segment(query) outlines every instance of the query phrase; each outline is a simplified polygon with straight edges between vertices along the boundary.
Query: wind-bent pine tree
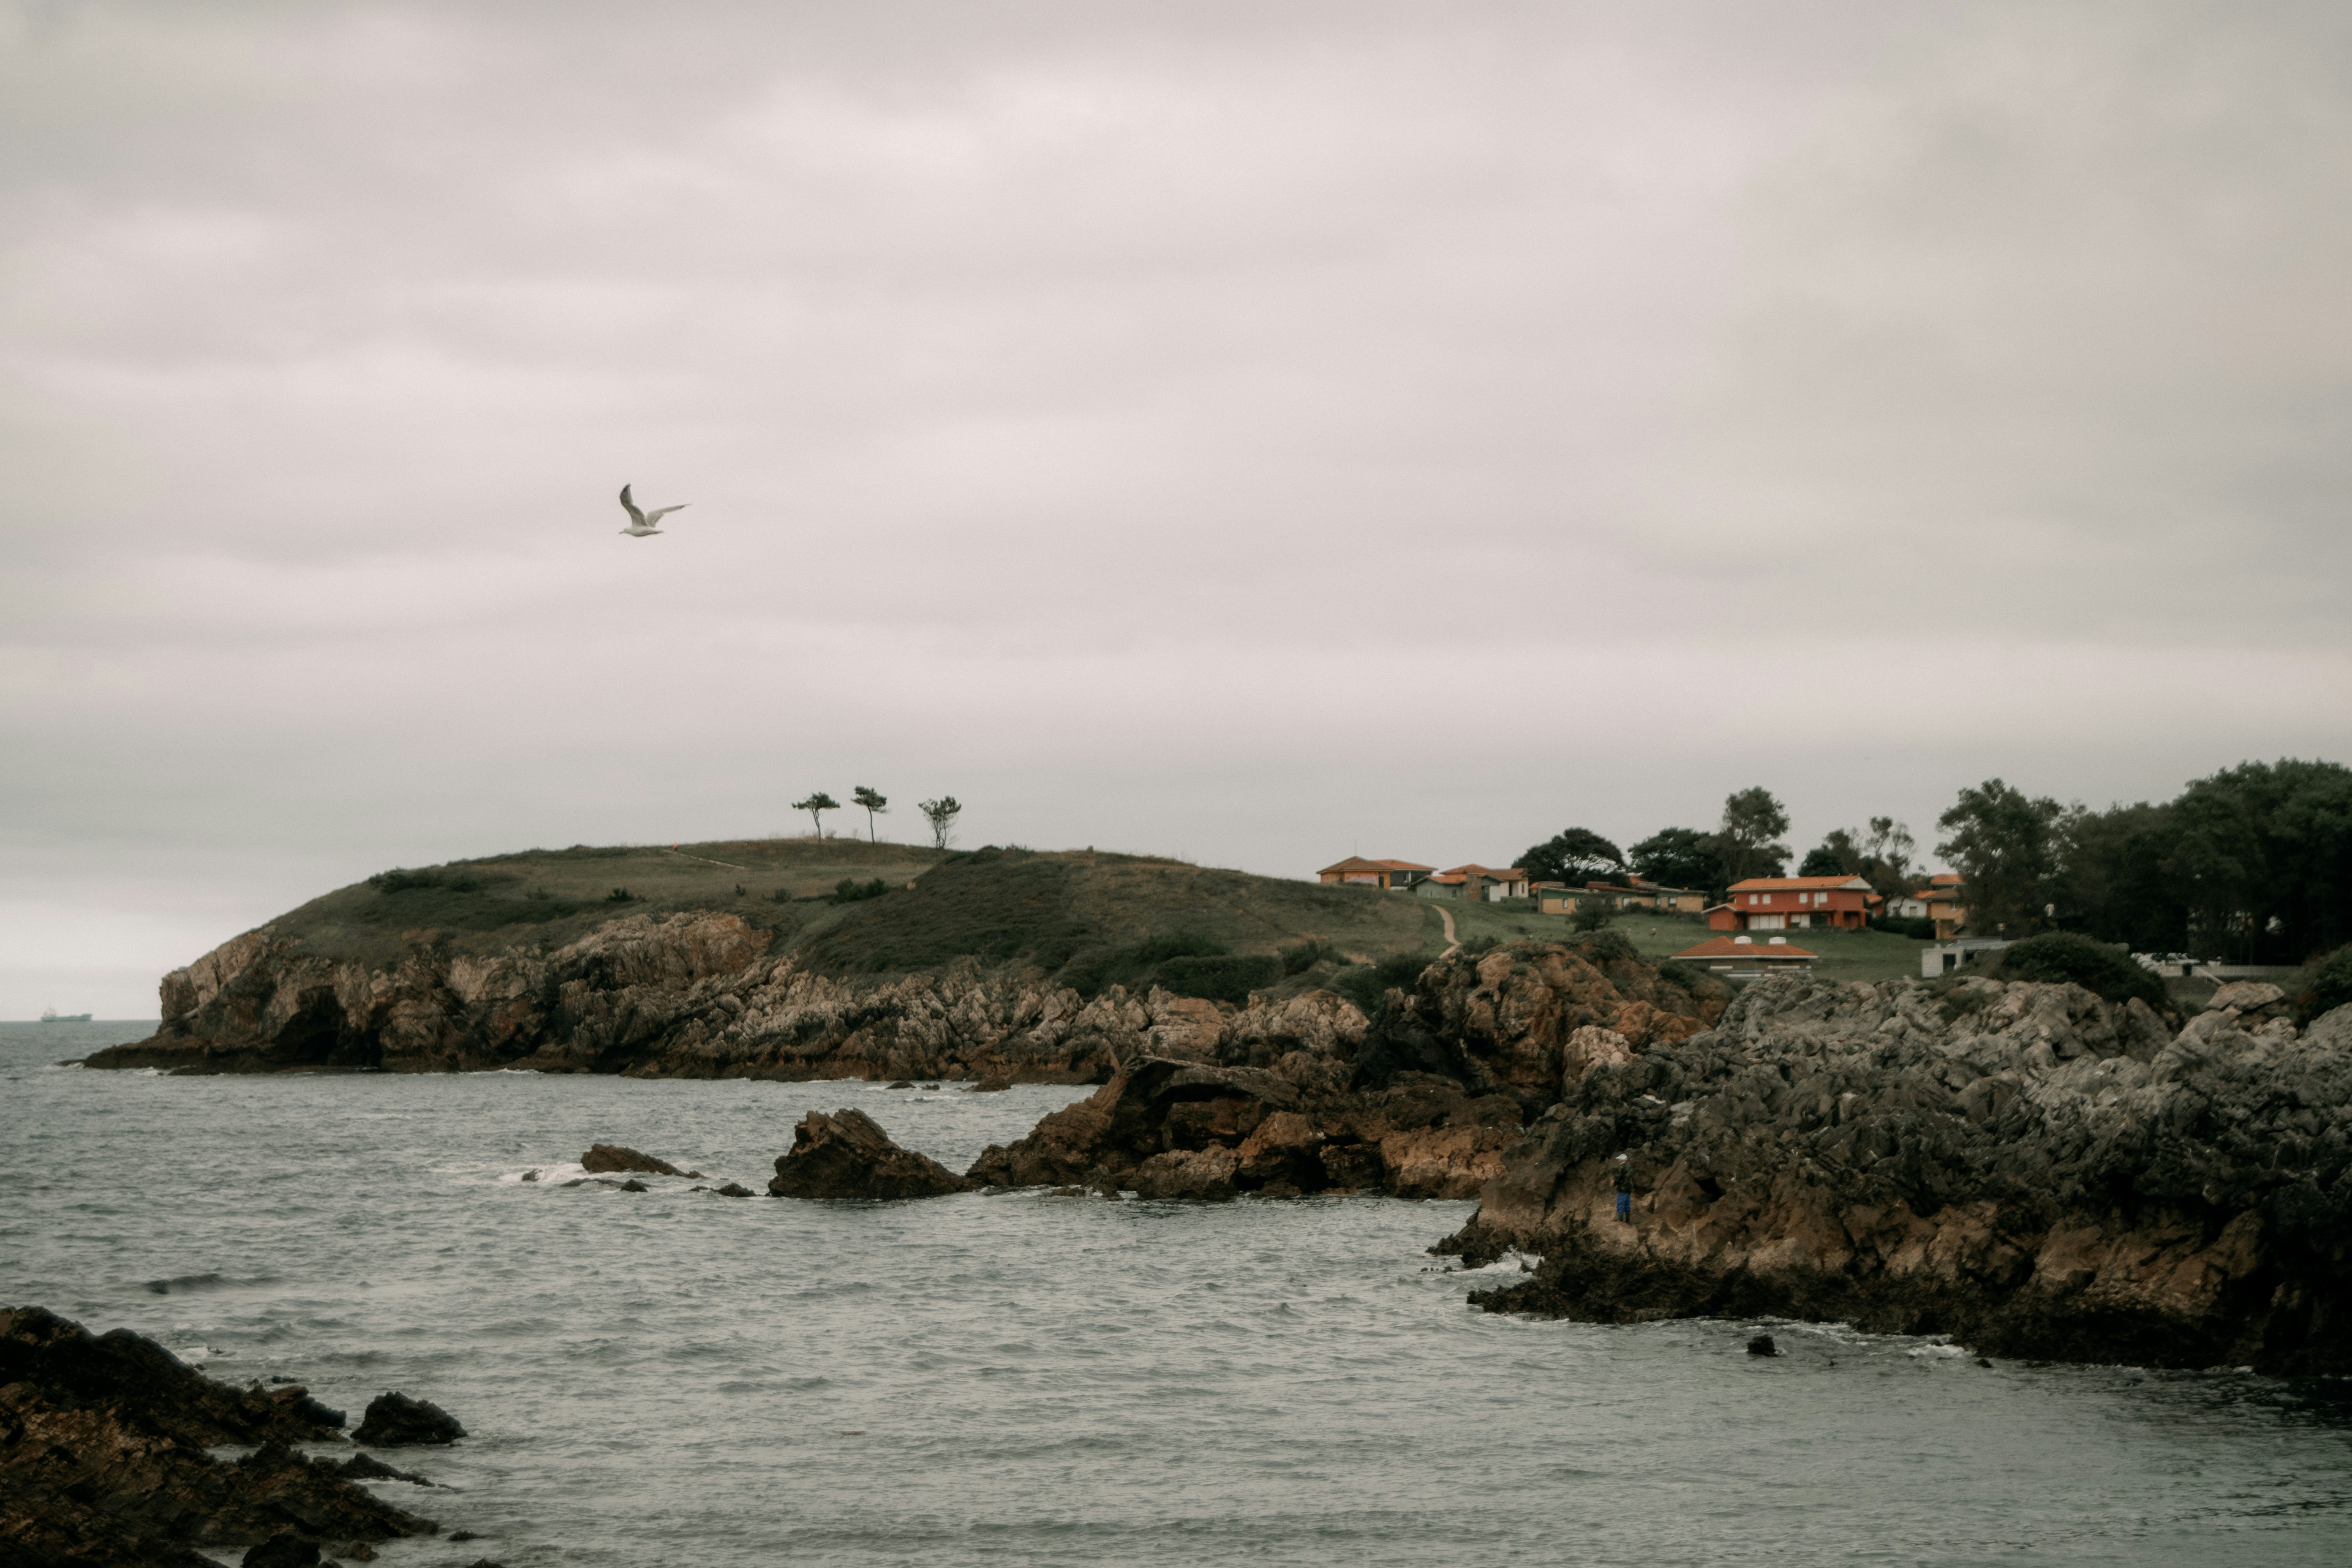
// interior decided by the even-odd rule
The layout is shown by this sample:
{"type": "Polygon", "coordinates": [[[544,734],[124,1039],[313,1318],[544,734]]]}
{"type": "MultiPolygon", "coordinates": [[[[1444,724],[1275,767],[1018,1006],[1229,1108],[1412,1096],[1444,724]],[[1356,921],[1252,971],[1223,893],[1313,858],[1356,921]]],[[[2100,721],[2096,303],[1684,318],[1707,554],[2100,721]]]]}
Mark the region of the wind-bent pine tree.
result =
{"type": "Polygon", "coordinates": [[[954,796],[949,795],[921,802],[919,808],[929,823],[934,835],[935,847],[944,850],[949,847],[954,819],[963,808],[954,796]]]}
{"type": "Polygon", "coordinates": [[[854,788],[853,799],[855,804],[866,810],[869,819],[869,844],[877,842],[874,819],[877,815],[887,813],[887,798],[869,786],[858,785],[854,788]]]}
{"type": "Polygon", "coordinates": [[[822,838],[821,812],[839,808],[839,803],[824,792],[819,790],[802,801],[793,804],[793,809],[809,811],[816,828],[816,837],[822,838]]]}

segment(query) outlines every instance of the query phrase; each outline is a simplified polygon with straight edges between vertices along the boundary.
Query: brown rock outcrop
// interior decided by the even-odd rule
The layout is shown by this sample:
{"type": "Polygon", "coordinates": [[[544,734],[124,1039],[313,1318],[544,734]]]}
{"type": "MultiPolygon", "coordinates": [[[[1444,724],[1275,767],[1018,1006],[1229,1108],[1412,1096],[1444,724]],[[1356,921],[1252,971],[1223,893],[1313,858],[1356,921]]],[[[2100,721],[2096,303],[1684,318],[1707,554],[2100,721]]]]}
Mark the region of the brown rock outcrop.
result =
{"type": "Polygon", "coordinates": [[[941,1195],[965,1190],[969,1184],[924,1154],[901,1148],[866,1113],[853,1108],[833,1113],[811,1112],[795,1127],[793,1149],[775,1161],[776,1174],[768,1186],[772,1195],[809,1199],[902,1199],[941,1195]]]}
{"type": "Polygon", "coordinates": [[[588,1172],[597,1173],[638,1173],[677,1176],[698,1177],[701,1173],[683,1171],[667,1162],[624,1146],[597,1143],[581,1157],[581,1164],[588,1172]]]}
{"type": "Polygon", "coordinates": [[[1793,976],[1750,986],[1711,1030],[1593,1067],[1507,1155],[1472,1223],[1444,1247],[1482,1259],[1511,1247],[1544,1257],[1535,1279],[1472,1298],[1490,1309],[1618,1321],[1714,1313],[1850,1320],[1874,1331],[1952,1333],[1981,1352],[2167,1365],[2248,1364],[2284,1373],[2352,1372],[2352,1271],[2343,1249],[2352,1188],[2352,1007],[2297,1033],[2289,1021],[2210,1009],[2175,1035],[2139,1001],[2117,1007],[2076,986],[1971,980],[1941,996],[1912,983],[1838,985],[1793,976]],[[1635,1223],[1616,1221],[1608,1168],[1619,1152],[1633,1154],[1635,1223]]]}
{"type": "Polygon", "coordinates": [[[120,1330],[100,1337],[40,1308],[0,1310],[0,1543],[15,1561],[83,1563],[103,1568],[143,1563],[204,1568],[213,1561],[191,1549],[255,1544],[289,1531],[307,1541],[369,1541],[432,1531],[432,1522],[392,1507],[339,1474],[331,1461],[307,1459],[287,1445],[336,1436],[342,1419],[294,1385],[266,1394],[233,1389],[186,1367],[152,1342],[120,1330]],[[211,1457],[207,1446],[259,1442],[258,1449],[233,1464],[211,1457]]]}

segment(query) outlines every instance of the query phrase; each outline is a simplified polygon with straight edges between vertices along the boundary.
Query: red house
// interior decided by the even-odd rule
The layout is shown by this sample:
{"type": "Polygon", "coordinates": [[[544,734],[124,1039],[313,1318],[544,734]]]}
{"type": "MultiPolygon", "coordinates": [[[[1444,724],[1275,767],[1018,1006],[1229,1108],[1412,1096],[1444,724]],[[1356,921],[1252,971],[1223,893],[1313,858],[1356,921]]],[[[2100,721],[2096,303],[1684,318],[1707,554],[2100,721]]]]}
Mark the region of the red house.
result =
{"type": "Polygon", "coordinates": [[[1717,931],[1779,931],[1821,927],[1863,930],[1877,897],[1862,877],[1749,879],[1732,885],[1727,902],[1708,910],[1708,928],[1717,931]]]}
{"type": "Polygon", "coordinates": [[[1394,859],[1371,859],[1351,857],[1318,872],[1318,881],[1323,885],[1348,885],[1371,887],[1384,889],[1408,888],[1427,877],[1434,868],[1394,859]]]}

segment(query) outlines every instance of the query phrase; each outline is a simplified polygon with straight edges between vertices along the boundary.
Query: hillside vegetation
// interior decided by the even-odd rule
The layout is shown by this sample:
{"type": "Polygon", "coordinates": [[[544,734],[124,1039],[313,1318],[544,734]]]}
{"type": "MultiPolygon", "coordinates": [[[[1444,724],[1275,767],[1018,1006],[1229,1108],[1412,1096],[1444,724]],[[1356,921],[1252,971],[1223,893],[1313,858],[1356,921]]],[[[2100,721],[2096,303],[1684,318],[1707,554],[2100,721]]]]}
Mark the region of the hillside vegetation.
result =
{"type": "Polygon", "coordinates": [[[1439,921],[1424,901],[1359,889],[1331,888],[1141,856],[992,847],[960,853],[845,839],[750,840],[653,847],[542,849],[382,873],[310,901],[272,923],[318,956],[384,964],[425,945],[480,953],[520,945],[551,952],[617,916],[721,909],[766,931],[811,969],[837,977],[910,973],[971,958],[985,966],[1034,969],[1092,995],[1109,984],[1163,984],[1185,994],[1239,1000],[1251,990],[1308,985],[1395,955],[1434,954],[1444,946],[1439,921]]]}

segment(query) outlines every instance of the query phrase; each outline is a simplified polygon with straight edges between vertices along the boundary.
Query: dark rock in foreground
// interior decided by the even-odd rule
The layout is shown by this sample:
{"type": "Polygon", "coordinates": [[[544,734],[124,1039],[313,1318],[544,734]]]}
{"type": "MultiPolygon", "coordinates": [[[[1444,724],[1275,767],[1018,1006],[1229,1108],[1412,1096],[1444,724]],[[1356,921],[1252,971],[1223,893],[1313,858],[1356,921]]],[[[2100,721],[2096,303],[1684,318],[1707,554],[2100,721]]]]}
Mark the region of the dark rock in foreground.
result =
{"type": "Polygon", "coordinates": [[[374,1446],[446,1445],[467,1436],[460,1423],[431,1402],[416,1400],[397,1392],[388,1392],[369,1403],[361,1426],[352,1434],[353,1441],[374,1446]]]}
{"type": "Polygon", "coordinates": [[[276,1536],[248,1550],[240,1560],[240,1568],[312,1568],[321,1561],[318,1542],[289,1531],[276,1536]]]}
{"type": "Polygon", "coordinates": [[[638,1173],[670,1176],[698,1177],[701,1173],[681,1170],[667,1162],[624,1146],[597,1143],[581,1157],[581,1163],[587,1172],[593,1173],[638,1173]]]}
{"type": "Polygon", "coordinates": [[[901,1199],[940,1195],[963,1191],[970,1184],[927,1156],[898,1147],[869,1116],[856,1109],[844,1109],[830,1116],[813,1111],[795,1127],[793,1149],[775,1161],[776,1175],[768,1184],[771,1194],[806,1199],[901,1199]]]}
{"type": "Polygon", "coordinates": [[[37,1307],[0,1310],[0,1560],[113,1568],[140,1564],[210,1568],[213,1561],[192,1548],[248,1545],[289,1533],[306,1542],[380,1540],[432,1531],[432,1522],[390,1506],[339,1474],[331,1461],[307,1459],[287,1445],[334,1437],[342,1419],[294,1385],[265,1393],[230,1388],[187,1367],[151,1341],[119,1329],[100,1337],[37,1307]],[[204,1451],[211,1445],[260,1443],[245,1459],[226,1464],[204,1451]]]}
{"type": "Polygon", "coordinates": [[[1442,1247],[1477,1263],[1512,1247],[1544,1258],[1532,1280],[1471,1297],[1486,1309],[1618,1322],[1699,1314],[1849,1321],[1870,1331],[1948,1334],[1989,1355],[2168,1366],[2250,1365],[2272,1373],[2352,1373],[2352,1007],[2338,1008],[2299,1033],[2288,1018],[2223,1005],[2175,1030],[2138,1000],[2116,1006],[2074,985],[1969,980],[1941,993],[1906,983],[1841,985],[1792,976],[1750,986],[1710,1031],[1592,1067],[1507,1156],[1470,1225],[1442,1247]],[[1616,1222],[1609,1171],[1619,1152],[1633,1154],[1635,1224],[1616,1222]]]}

